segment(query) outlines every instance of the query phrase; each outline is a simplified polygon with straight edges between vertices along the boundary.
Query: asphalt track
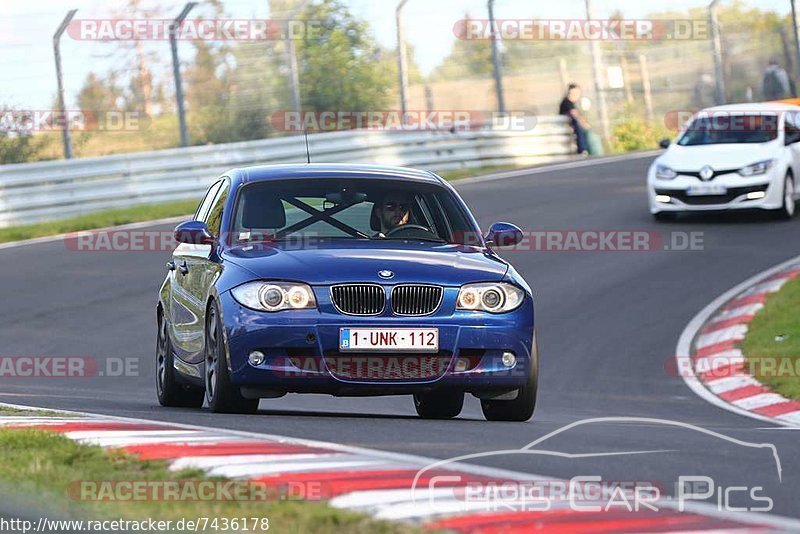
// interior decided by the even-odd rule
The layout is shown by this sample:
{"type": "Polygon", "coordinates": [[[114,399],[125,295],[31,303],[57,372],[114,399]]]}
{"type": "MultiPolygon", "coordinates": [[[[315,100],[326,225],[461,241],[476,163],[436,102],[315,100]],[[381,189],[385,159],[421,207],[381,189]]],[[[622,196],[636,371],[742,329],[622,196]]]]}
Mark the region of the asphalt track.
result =
{"type": "MultiPolygon", "coordinates": [[[[570,457],[510,454],[472,460],[477,463],[560,478],[597,475],[609,481],[657,481],[670,490],[679,476],[710,476],[717,487],[764,486],[760,494],[774,499],[774,513],[800,518],[800,474],[798,433],[717,409],[693,394],[670,366],[679,334],[695,313],[727,289],[766,268],[800,254],[800,219],[780,223],[761,213],[695,216],[664,225],[653,222],[646,209],[644,173],[652,158],[637,157],[574,168],[561,167],[502,180],[469,181],[457,186],[483,227],[499,220],[514,222],[527,230],[655,231],[668,237],[669,232],[702,232],[704,249],[688,251],[602,252],[517,251],[505,254],[534,287],[540,348],[542,354],[539,402],[534,420],[525,424],[485,422],[476,399],[468,397],[461,418],[449,422],[418,420],[409,397],[345,398],[293,395],[263,402],[256,416],[215,415],[207,411],[159,408],[154,392],[155,300],[168,256],[167,252],[75,252],[59,241],[0,250],[2,306],[0,310],[0,356],[86,356],[99,359],[132,358],[139,361],[138,376],[79,378],[2,378],[0,401],[285,435],[439,458],[489,451],[517,449],[568,424],[589,418],[630,416],[679,421],[748,442],[775,444],[783,467],[781,482],[771,452],[743,446],[687,428],[654,423],[611,421],[580,425],[548,439],[541,448],[568,454],[637,451],[660,451],[634,455],[570,457]]],[[[763,503],[736,498],[730,503],[757,506],[763,503]]]]}

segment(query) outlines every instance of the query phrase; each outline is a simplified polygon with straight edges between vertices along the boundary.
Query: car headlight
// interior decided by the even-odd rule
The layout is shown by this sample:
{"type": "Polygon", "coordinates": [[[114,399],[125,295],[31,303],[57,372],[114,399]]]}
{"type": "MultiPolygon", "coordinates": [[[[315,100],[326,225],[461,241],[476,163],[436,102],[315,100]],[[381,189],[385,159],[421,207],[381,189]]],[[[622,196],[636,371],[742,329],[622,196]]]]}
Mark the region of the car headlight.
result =
{"type": "Polygon", "coordinates": [[[249,308],[261,311],[274,312],[285,310],[314,309],[317,307],[313,291],[308,285],[288,282],[256,281],[243,284],[231,290],[234,299],[241,304],[249,308]]]}
{"type": "Polygon", "coordinates": [[[664,180],[672,180],[677,176],[677,172],[667,166],[658,164],[660,165],[656,165],[656,173],[655,171],[656,178],[664,180]]]}
{"type": "Polygon", "coordinates": [[[752,164],[742,168],[738,170],[739,175],[747,177],[757,175],[764,174],[772,167],[775,161],[774,159],[769,159],[752,164]]]}
{"type": "Polygon", "coordinates": [[[483,311],[491,313],[502,313],[509,312],[519,307],[524,299],[525,291],[509,283],[476,283],[464,285],[460,288],[457,300],[457,309],[471,311],[483,311]]]}

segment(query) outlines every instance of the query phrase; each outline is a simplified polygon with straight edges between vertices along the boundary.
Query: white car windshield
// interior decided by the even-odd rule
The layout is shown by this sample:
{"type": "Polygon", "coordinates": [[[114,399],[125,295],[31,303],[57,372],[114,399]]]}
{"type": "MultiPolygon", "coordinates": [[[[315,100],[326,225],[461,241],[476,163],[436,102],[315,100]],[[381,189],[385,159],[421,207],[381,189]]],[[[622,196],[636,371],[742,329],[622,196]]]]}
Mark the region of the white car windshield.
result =
{"type": "Polygon", "coordinates": [[[720,144],[734,144],[765,143],[776,139],[778,134],[778,114],[734,114],[728,113],[723,116],[713,115],[698,116],[692,122],[678,141],[679,146],[690,146],[720,144]]]}

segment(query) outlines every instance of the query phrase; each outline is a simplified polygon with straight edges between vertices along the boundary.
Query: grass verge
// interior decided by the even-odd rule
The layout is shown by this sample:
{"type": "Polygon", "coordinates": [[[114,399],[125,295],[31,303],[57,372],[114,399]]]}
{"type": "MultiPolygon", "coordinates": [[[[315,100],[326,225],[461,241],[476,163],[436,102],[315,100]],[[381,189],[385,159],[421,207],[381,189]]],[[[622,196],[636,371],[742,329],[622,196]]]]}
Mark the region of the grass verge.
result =
{"type": "MultiPolygon", "coordinates": [[[[56,221],[27,225],[9,227],[0,229],[0,243],[24,240],[86,230],[89,230],[190,214],[196,210],[200,198],[195,200],[136,206],[128,208],[107,210],[72,218],[56,221]]],[[[443,178],[449,181],[495,172],[515,169],[519,167],[509,165],[479,168],[469,168],[445,171],[439,173],[443,178]]]]}
{"type": "Polygon", "coordinates": [[[127,208],[107,210],[67,219],[30,225],[9,227],[0,229],[0,243],[61,234],[107,227],[189,214],[195,212],[199,200],[192,200],[169,203],[144,205],[127,208]]]}
{"type": "Polygon", "coordinates": [[[769,297],[764,308],[758,313],[750,324],[743,345],[743,350],[747,358],[751,373],[761,382],[785,397],[800,400],[800,312],[800,277],[786,283],[778,293],[769,297]]]}
{"type": "MultiPolygon", "coordinates": [[[[151,518],[157,521],[173,521],[173,525],[182,519],[213,518],[218,519],[268,518],[270,531],[329,533],[347,532],[358,533],[409,533],[417,531],[408,525],[377,521],[362,515],[329,507],[325,503],[280,500],[272,501],[143,501],[96,501],[80,500],[73,489],[78,481],[166,481],[173,480],[192,481],[209,480],[202,472],[195,470],[171,472],[164,461],[141,461],[132,455],[77,443],[61,435],[35,430],[0,430],[0,485],[11,489],[16,496],[30,496],[29,502],[47,503],[47,511],[38,511],[56,517],[97,521],[120,519],[139,520],[151,518]]],[[[262,523],[255,530],[251,519],[248,532],[264,532],[262,523]]],[[[220,531],[210,527],[207,531],[220,531]]]]}

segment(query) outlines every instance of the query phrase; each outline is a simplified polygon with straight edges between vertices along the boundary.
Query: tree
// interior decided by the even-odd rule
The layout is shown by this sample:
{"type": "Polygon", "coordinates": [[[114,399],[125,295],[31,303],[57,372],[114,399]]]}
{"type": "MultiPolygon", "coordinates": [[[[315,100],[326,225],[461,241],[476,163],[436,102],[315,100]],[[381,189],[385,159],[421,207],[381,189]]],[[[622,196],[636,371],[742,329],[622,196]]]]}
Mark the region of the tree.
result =
{"type": "MultiPolygon", "coordinates": [[[[493,71],[491,40],[487,39],[468,39],[456,38],[449,54],[433,72],[430,78],[441,80],[449,80],[470,77],[477,77],[490,76],[493,71]]],[[[471,18],[467,12],[464,16],[465,25],[471,18]]]]}
{"type": "Polygon", "coordinates": [[[98,112],[106,112],[118,109],[118,101],[121,97],[122,93],[121,89],[117,86],[113,73],[106,78],[102,78],[93,72],[89,72],[86,77],[82,86],[78,93],[77,98],[78,107],[82,110],[98,112]]]}
{"type": "Polygon", "coordinates": [[[369,26],[366,22],[355,18],[341,0],[323,0],[306,7],[302,15],[303,20],[310,21],[309,30],[296,44],[298,58],[302,103],[303,108],[317,111],[328,110],[354,110],[381,109],[387,106],[394,81],[393,56],[380,48],[371,36],[369,26]]]}
{"type": "Polygon", "coordinates": [[[16,127],[24,114],[11,106],[0,104],[0,164],[6,164],[23,163],[40,159],[41,153],[49,143],[50,138],[46,136],[36,136],[31,132],[21,131],[16,127]]]}

